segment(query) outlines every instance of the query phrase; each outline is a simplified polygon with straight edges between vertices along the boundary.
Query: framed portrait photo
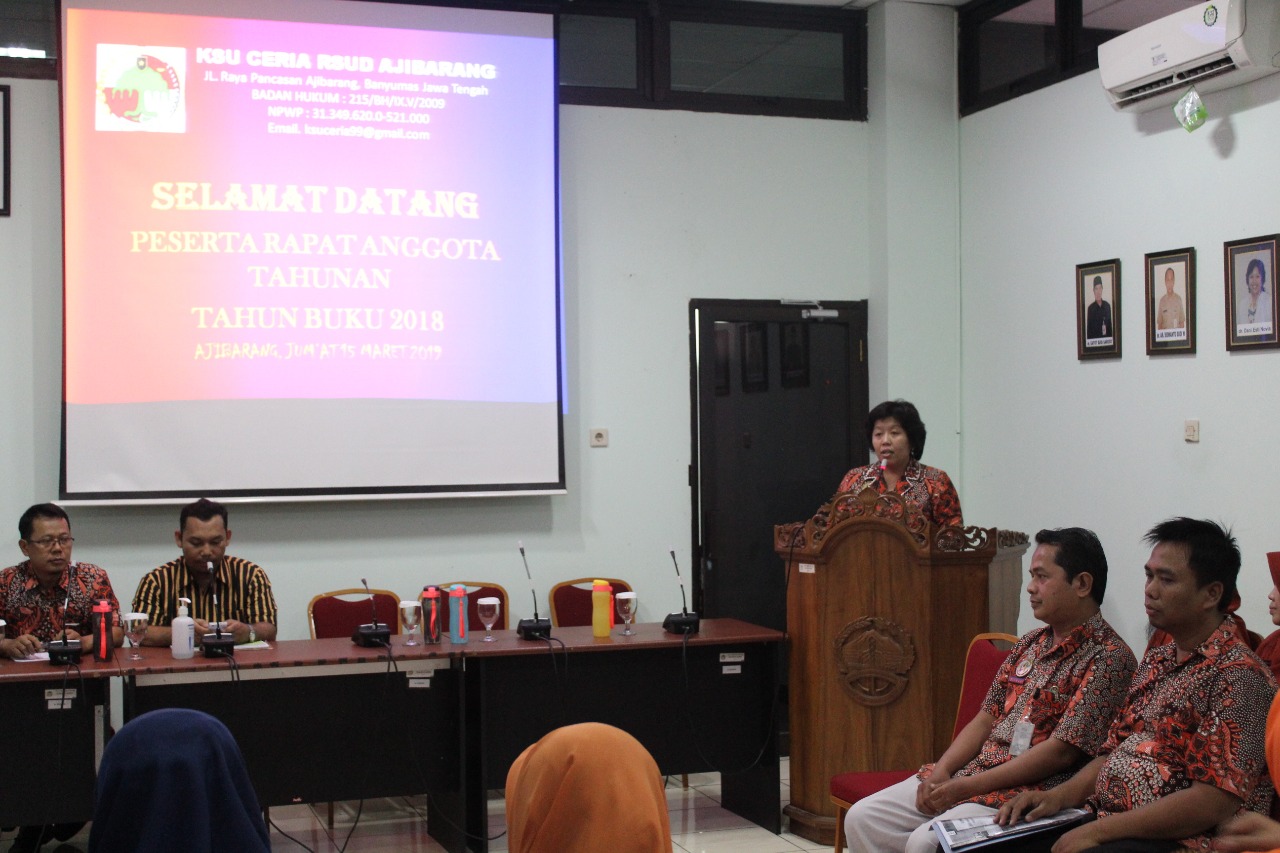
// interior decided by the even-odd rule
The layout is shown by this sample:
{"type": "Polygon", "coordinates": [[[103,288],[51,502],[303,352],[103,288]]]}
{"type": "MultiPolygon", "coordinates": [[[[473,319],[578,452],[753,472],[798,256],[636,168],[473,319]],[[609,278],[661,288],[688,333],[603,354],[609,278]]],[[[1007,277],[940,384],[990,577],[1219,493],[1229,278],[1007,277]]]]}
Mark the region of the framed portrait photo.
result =
{"type": "Polygon", "coordinates": [[[1076,295],[1078,359],[1121,358],[1120,310],[1120,263],[1119,258],[1076,266],[1076,295]]]}
{"type": "Polygon", "coordinates": [[[1280,346],[1276,324],[1277,304],[1275,276],[1279,235],[1270,235],[1224,243],[1226,318],[1226,344],[1228,350],[1239,350],[1273,348],[1280,346]]]}
{"type": "Polygon", "coordinates": [[[1146,350],[1148,355],[1196,353],[1195,316],[1195,248],[1184,248],[1145,255],[1145,293],[1147,341],[1146,350]]]}

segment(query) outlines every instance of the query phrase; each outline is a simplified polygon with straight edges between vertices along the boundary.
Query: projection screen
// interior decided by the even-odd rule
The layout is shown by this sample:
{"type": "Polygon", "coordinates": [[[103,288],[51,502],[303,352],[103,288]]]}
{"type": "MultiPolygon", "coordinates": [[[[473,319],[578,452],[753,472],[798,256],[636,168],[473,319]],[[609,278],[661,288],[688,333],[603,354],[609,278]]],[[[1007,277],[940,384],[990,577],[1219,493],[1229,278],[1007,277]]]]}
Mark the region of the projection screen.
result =
{"type": "Polygon", "coordinates": [[[544,493],[564,490],[554,41],[551,15],[333,0],[63,0],[62,95],[64,194],[64,379],[61,494],[65,501],[141,501],[201,495],[262,498],[544,493]]]}

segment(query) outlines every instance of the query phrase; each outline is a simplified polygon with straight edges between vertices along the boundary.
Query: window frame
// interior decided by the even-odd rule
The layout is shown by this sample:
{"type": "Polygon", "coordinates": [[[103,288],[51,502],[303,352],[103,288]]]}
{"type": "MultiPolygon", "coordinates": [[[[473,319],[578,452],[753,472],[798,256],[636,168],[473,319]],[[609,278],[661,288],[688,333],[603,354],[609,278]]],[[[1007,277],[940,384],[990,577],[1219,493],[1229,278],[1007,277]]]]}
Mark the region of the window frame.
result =
{"type": "MultiPolygon", "coordinates": [[[[865,10],[725,0],[580,0],[567,7],[550,0],[500,0],[488,3],[469,0],[381,0],[412,5],[460,6],[553,13],[558,45],[560,15],[622,17],[636,21],[636,88],[557,85],[559,105],[610,106],[649,109],[676,109],[702,112],[867,121],[867,16],[865,10]],[[840,100],[672,91],[671,86],[671,47],[670,28],[673,21],[840,33],[844,97],[840,100]]],[[[58,80],[59,59],[23,59],[0,57],[0,77],[58,80]]],[[[60,40],[61,2],[48,0],[54,16],[55,48],[60,40]]]]}
{"type": "Polygon", "coordinates": [[[743,114],[866,121],[867,117],[867,38],[866,13],[861,10],[834,9],[757,3],[675,4],[659,6],[655,29],[655,101],[663,108],[743,114]],[[842,37],[842,79],[844,97],[841,101],[770,96],[688,92],[675,91],[671,87],[671,26],[673,22],[700,23],[837,33],[842,37]]]}
{"type": "Polygon", "coordinates": [[[978,32],[982,25],[1006,12],[1023,5],[1028,0],[972,0],[958,9],[958,34],[957,69],[959,97],[959,114],[963,117],[1093,70],[1098,68],[1096,49],[1080,56],[1077,48],[1083,41],[1082,35],[1083,19],[1082,0],[1055,0],[1055,27],[1057,38],[1057,62],[1055,67],[1042,69],[985,92],[979,90],[981,59],[979,52],[978,32]]]}

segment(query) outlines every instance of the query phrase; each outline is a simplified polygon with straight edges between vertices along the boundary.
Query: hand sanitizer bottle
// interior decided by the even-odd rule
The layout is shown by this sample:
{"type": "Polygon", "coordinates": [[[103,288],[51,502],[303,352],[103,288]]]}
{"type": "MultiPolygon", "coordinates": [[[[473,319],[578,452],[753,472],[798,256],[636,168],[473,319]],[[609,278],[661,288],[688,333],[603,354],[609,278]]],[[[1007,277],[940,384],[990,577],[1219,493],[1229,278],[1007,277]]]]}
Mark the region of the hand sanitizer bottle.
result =
{"type": "Polygon", "coordinates": [[[174,659],[191,659],[194,654],[194,621],[188,614],[188,607],[190,600],[186,598],[179,598],[178,616],[171,622],[171,652],[174,659]]]}

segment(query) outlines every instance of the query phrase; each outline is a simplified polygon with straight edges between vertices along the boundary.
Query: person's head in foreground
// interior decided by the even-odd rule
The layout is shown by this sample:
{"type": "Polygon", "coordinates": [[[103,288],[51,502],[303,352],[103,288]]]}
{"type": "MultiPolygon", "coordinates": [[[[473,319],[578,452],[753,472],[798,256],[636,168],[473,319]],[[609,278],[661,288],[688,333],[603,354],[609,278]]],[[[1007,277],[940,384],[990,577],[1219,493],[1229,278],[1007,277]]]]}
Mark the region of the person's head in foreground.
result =
{"type": "Polygon", "coordinates": [[[227,728],[213,716],[195,710],[174,708],[148,712],[129,722],[106,744],[97,780],[94,817],[89,840],[90,853],[160,853],[180,849],[190,853],[269,853],[270,844],[263,817],[239,747],[227,728]]]}
{"type": "Polygon", "coordinates": [[[633,736],[617,728],[599,723],[581,723],[554,730],[525,750],[513,763],[506,780],[506,802],[509,848],[512,853],[669,853],[672,848],[663,779],[653,758],[633,736]]]}

